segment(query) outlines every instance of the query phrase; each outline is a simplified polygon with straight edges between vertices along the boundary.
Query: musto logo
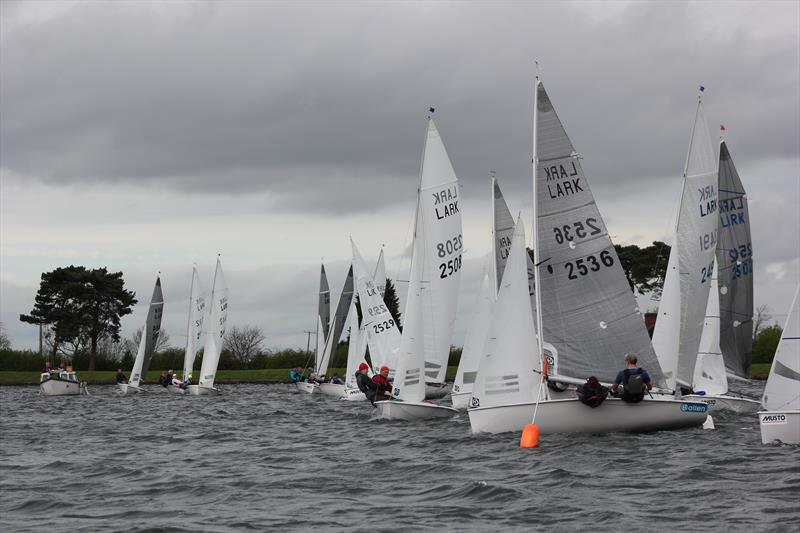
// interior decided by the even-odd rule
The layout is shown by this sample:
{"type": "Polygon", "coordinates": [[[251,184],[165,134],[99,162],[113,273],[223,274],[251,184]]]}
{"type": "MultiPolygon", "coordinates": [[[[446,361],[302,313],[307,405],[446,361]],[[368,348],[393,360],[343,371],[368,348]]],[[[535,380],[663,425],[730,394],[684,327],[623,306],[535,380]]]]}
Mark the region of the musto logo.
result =
{"type": "Polygon", "coordinates": [[[707,404],[701,403],[687,403],[681,405],[681,411],[688,412],[694,412],[703,413],[707,412],[708,408],[707,404]]]}
{"type": "Polygon", "coordinates": [[[774,424],[776,425],[781,424],[786,424],[787,422],[785,414],[765,414],[761,416],[761,424],[774,424]]]}

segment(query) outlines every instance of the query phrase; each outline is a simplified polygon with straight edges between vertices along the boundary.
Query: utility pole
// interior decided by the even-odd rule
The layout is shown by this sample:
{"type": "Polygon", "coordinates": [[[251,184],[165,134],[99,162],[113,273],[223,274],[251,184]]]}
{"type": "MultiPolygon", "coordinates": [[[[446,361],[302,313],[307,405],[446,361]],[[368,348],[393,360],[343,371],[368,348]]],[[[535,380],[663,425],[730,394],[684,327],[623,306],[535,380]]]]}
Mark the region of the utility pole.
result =
{"type": "Polygon", "coordinates": [[[316,332],[312,331],[304,330],[305,333],[307,333],[307,348],[306,352],[309,353],[310,353],[310,335],[316,332]]]}

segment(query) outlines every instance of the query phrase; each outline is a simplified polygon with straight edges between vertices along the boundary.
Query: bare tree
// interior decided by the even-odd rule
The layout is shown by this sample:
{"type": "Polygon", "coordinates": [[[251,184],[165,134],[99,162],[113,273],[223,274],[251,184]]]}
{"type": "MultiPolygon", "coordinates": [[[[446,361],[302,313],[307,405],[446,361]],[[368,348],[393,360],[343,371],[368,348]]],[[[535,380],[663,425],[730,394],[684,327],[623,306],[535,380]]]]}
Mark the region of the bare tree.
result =
{"type": "Polygon", "coordinates": [[[127,349],[129,349],[129,341],[122,339],[117,342],[110,336],[104,336],[98,341],[97,352],[103,354],[109,359],[117,362],[121,361],[127,349]]]}
{"type": "Polygon", "coordinates": [[[228,350],[237,361],[244,366],[247,366],[259,352],[261,343],[265,340],[263,332],[260,328],[249,326],[241,328],[234,326],[228,332],[225,337],[223,348],[228,350]]]}
{"type": "Polygon", "coordinates": [[[769,312],[769,307],[765,304],[764,304],[756,308],[755,314],[753,318],[753,339],[755,339],[760,331],[767,325],[773,318],[769,312]]]}
{"type": "Polygon", "coordinates": [[[2,322],[0,322],[0,349],[5,350],[11,350],[11,342],[9,338],[6,333],[5,328],[2,322]]]}
{"type": "MultiPolygon", "coordinates": [[[[170,347],[170,338],[166,330],[162,328],[160,330],[158,340],[154,348],[154,352],[159,352],[170,347]]],[[[131,350],[135,354],[137,350],[142,337],[143,327],[139,327],[128,341],[129,344],[127,348],[131,350]]]]}

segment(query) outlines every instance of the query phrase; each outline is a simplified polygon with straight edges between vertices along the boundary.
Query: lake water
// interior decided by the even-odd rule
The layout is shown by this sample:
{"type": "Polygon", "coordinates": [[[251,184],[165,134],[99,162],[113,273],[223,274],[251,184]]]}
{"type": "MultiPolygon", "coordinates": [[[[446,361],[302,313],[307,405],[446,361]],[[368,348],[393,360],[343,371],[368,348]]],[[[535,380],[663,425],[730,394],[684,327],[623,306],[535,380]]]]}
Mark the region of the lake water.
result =
{"type": "MultiPolygon", "coordinates": [[[[800,526],[800,446],[761,446],[757,416],[715,415],[717,429],[598,436],[544,435],[538,450],[520,450],[518,434],[472,436],[465,413],[449,421],[402,422],[373,420],[372,406],[297,393],[288,385],[221,385],[224,394],[216,397],[186,397],[157,392],[127,397],[117,395],[113,386],[90,387],[90,397],[39,397],[37,387],[0,387],[0,531],[163,531],[320,530],[343,531],[585,531],[797,531],[800,526]]],[[[763,384],[748,386],[748,391],[757,397],[763,384]]]]}

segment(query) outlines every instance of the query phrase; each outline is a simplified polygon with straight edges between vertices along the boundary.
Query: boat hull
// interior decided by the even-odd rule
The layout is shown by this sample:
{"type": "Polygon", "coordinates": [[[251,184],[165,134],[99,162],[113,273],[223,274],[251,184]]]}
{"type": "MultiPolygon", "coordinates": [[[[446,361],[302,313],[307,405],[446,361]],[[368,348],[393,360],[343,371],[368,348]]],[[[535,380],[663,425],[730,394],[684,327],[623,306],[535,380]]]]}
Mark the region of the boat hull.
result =
{"type": "Polygon", "coordinates": [[[319,385],[314,383],[300,382],[296,384],[298,390],[311,394],[318,394],[320,391],[319,385]]]}
{"type": "Polygon", "coordinates": [[[131,385],[126,383],[117,383],[118,389],[121,394],[134,394],[142,392],[146,391],[138,386],[131,385]]]}
{"type": "Polygon", "coordinates": [[[197,395],[195,396],[206,395],[217,395],[221,392],[219,390],[212,387],[208,387],[197,385],[190,385],[186,388],[186,392],[191,395],[197,395]]]}
{"type": "Polygon", "coordinates": [[[345,389],[343,394],[340,398],[341,400],[350,401],[367,401],[366,395],[357,388],[353,388],[351,389],[345,389]]]}
{"type": "MultiPolygon", "coordinates": [[[[645,400],[636,404],[630,404],[618,399],[608,398],[601,406],[594,408],[585,405],[576,399],[549,400],[540,402],[536,416],[536,422],[541,434],[570,433],[647,432],[701,426],[707,418],[708,406],[703,403],[672,400],[645,400]]],[[[535,402],[500,406],[471,408],[468,413],[473,433],[500,433],[512,431],[520,431],[531,422],[535,407],[535,402]]]]}
{"type": "Polygon", "coordinates": [[[334,397],[339,398],[343,396],[345,392],[345,384],[323,383],[319,385],[319,392],[325,395],[334,397]]]}
{"type": "Polygon", "coordinates": [[[702,402],[707,404],[711,413],[725,410],[740,413],[757,413],[761,407],[760,401],[745,398],[726,395],[685,395],[681,399],[694,402],[702,402]]]}
{"type": "Polygon", "coordinates": [[[445,397],[449,391],[448,387],[446,383],[426,383],[425,396],[426,400],[435,399],[439,399],[445,397]]]}
{"type": "Polygon", "coordinates": [[[40,393],[45,396],[54,396],[75,395],[88,394],[85,383],[56,379],[50,379],[40,383],[40,393]]]}
{"type": "Polygon", "coordinates": [[[437,418],[449,418],[458,413],[458,411],[450,407],[437,405],[425,402],[412,402],[392,400],[383,400],[375,403],[378,418],[410,421],[415,420],[437,418]]]}
{"type": "Polygon", "coordinates": [[[186,389],[174,385],[170,385],[172,386],[168,387],[168,391],[173,394],[177,394],[179,395],[186,394],[186,389]]]}
{"type": "Polygon", "coordinates": [[[768,444],[779,441],[785,444],[800,444],[800,410],[789,410],[785,411],[758,411],[760,428],[761,432],[762,444],[768,444]]]}

